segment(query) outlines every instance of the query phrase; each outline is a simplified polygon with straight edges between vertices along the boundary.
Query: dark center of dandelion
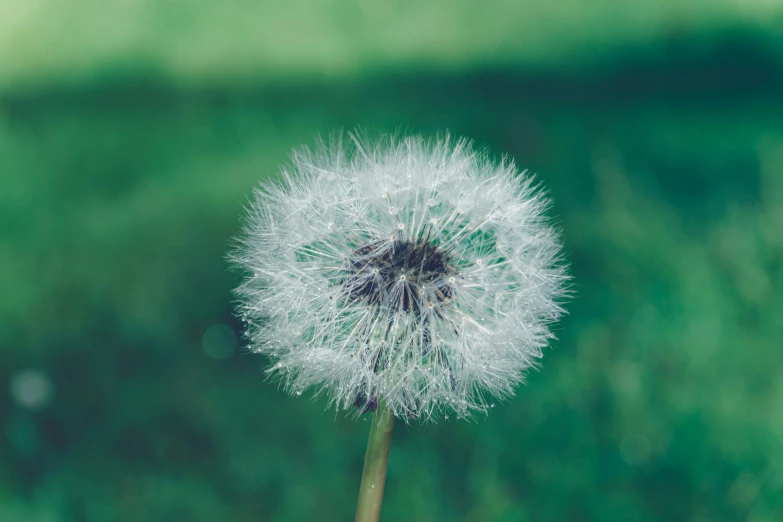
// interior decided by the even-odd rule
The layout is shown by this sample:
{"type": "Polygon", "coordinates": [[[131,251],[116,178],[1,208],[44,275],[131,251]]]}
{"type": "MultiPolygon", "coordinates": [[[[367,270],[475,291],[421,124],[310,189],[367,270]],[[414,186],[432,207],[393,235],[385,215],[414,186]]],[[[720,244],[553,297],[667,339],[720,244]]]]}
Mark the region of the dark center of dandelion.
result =
{"type": "Polygon", "coordinates": [[[451,297],[454,278],[458,272],[451,264],[449,255],[437,246],[425,241],[395,241],[390,243],[368,244],[355,250],[348,258],[342,283],[350,299],[384,307],[420,314],[424,308],[433,309],[451,297]]]}

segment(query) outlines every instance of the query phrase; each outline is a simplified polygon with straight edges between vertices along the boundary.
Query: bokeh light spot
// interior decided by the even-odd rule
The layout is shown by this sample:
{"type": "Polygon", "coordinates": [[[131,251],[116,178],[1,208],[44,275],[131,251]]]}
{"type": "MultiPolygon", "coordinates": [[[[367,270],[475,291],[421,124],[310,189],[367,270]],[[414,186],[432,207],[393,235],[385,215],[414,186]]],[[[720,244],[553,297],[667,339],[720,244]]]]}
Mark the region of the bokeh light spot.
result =
{"type": "Polygon", "coordinates": [[[54,394],[54,387],[48,376],[41,371],[36,369],[27,369],[18,372],[11,377],[10,382],[10,392],[14,401],[19,407],[31,410],[39,410],[45,408],[51,401],[54,394]]]}
{"type": "Polygon", "coordinates": [[[238,344],[238,339],[236,333],[230,326],[223,324],[216,324],[207,329],[203,335],[202,346],[205,353],[210,357],[214,359],[224,359],[232,356],[238,344]]]}
{"type": "Polygon", "coordinates": [[[649,460],[651,451],[651,445],[647,438],[635,435],[630,435],[623,438],[620,444],[620,452],[623,459],[628,465],[640,465],[644,464],[649,460]]]}

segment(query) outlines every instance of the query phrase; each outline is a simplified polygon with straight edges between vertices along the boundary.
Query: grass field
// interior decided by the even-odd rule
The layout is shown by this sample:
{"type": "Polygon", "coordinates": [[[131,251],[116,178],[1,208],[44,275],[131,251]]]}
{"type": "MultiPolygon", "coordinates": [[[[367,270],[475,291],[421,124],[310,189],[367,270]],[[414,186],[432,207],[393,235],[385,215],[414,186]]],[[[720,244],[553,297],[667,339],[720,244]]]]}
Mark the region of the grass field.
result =
{"type": "Polygon", "coordinates": [[[229,2],[132,0],[32,0],[21,2],[5,0],[0,6],[0,92],[56,84],[77,85],[120,82],[140,76],[181,85],[219,85],[233,88],[288,79],[303,82],[313,78],[340,79],[377,72],[418,69],[446,72],[492,66],[601,67],[626,49],[639,48],[658,55],[664,42],[683,43],[695,52],[712,45],[721,33],[745,29],[766,42],[780,58],[782,51],[783,4],[778,0],[660,0],[629,3],[621,0],[561,0],[556,3],[496,0],[483,1],[479,10],[471,0],[356,0],[293,0],[286,2],[235,0],[229,2]]]}
{"type": "MultiPolygon", "coordinates": [[[[205,330],[218,323],[237,329],[230,291],[240,277],[226,269],[225,252],[253,186],[274,176],[291,149],[338,128],[467,135],[494,155],[510,154],[549,186],[573,270],[576,296],[558,330],[558,340],[516,398],[473,422],[399,425],[395,433],[383,516],[384,520],[438,521],[774,521],[783,514],[783,226],[783,71],[771,23],[747,13],[736,23],[740,4],[693,2],[624,14],[607,0],[596,13],[573,6],[580,30],[568,31],[568,17],[541,7],[500,17],[500,4],[490,3],[470,32],[416,31],[422,20],[470,16],[466,3],[417,7],[401,1],[388,9],[434,10],[419,22],[392,11],[385,31],[364,38],[339,29],[359,13],[386,5],[333,3],[285,17],[241,16],[203,4],[127,3],[118,21],[109,6],[80,0],[67,9],[48,1],[0,6],[0,86],[0,430],[0,522],[184,520],[349,520],[353,512],[368,423],[323,410],[323,404],[285,395],[262,378],[263,359],[237,350],[225,360],[210,358],[201,347],[205,330]],[[6,383],[32,367],[51,387],[47,402],[29,408],[6,383]],[[286,30],[285,19],[311,35],[301,46],[275,44],[286,30]],[[681,40],[660,39],[673,12],[690,28],[681,40]],[[601,40],[614,58],[594,67],[596,57],[591,44],[601,40]],[[540,49],[511,37],[522,27],[536,32],[540,49]],[[397,45],[395,28],[405,22],[416,39],[397,45]],[[223,62],[220,45],[247,51],[223,62]],[[1,13],[17,16],[12,37],[1,29],[11,23],[1,13]],[[615,25],[601,26],[600,12],[617,17],[615,25]],[[255,64],[253,56],[266,49],[268,60],[255,64]],[[221,29],[222,16],[236,31],[221,29]],[[57,61],[45,50],[57,45],[57,61]],[[50,36],[35,44],[38,30],[50,36]]],[[[747,10],[779,8],[770,2],[744,5],[747,10]]]]}

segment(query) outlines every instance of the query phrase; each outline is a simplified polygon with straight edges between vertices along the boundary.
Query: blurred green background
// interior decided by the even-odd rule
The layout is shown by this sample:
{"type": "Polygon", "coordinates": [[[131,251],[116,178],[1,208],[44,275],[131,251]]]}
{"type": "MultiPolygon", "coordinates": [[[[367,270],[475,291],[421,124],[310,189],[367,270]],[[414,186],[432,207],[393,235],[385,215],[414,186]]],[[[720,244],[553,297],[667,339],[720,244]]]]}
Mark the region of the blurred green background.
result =
{"type": "Polygon", "coordinates": [[[413,521],[783,521],[783,4],[782,0],[584,1],[345,0],[208,2],[204,0],[0,0],[0,522],[249,521],[352,520],[369,424],[324,410],[322,402],[287,396],[263,379],[264,358],[243,352],[230,292],[240,275],[229,272],[223,258],[253,186],[274,176],[291,149],[338,128],[466,135],[496,155],[509,154],[549,185],[575,279],[576,297],[558,328],[558,340],[514,400],[471,422],[397,425],[382,519],[413,521]]]}

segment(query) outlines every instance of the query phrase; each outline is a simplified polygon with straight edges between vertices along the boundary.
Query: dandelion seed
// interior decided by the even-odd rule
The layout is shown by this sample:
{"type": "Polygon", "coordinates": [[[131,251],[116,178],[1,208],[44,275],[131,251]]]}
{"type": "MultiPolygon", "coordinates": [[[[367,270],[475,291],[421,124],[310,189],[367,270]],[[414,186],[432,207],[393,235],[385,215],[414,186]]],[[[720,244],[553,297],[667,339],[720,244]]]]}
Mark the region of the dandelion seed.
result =
{"type": "Polygon", "coordinates": [[[560,317],[568,279],[557,234],[543,214],[550,202],[525,172],[520,173],[510,161],[491,163],[465,140],[387,137],[375,143],[354,138],[347,144],[339,139],[314,151],[306,149],[294,154],[292,170],[283,172],[280,184],[267,183],[258,190],[232,261],[252,274],[237,290],[240,316],[248,318],[246,335],[253,351],[269,355],[275,364],[270,370],[295,395],[308,388],[327,397],[333,406],[357,412],[375,411],[381,401],[396,417],[430,419],[455,414],[458,418],[495,407],[491,400],[508,398],[553,336],[549,327],[560,317]]]}

